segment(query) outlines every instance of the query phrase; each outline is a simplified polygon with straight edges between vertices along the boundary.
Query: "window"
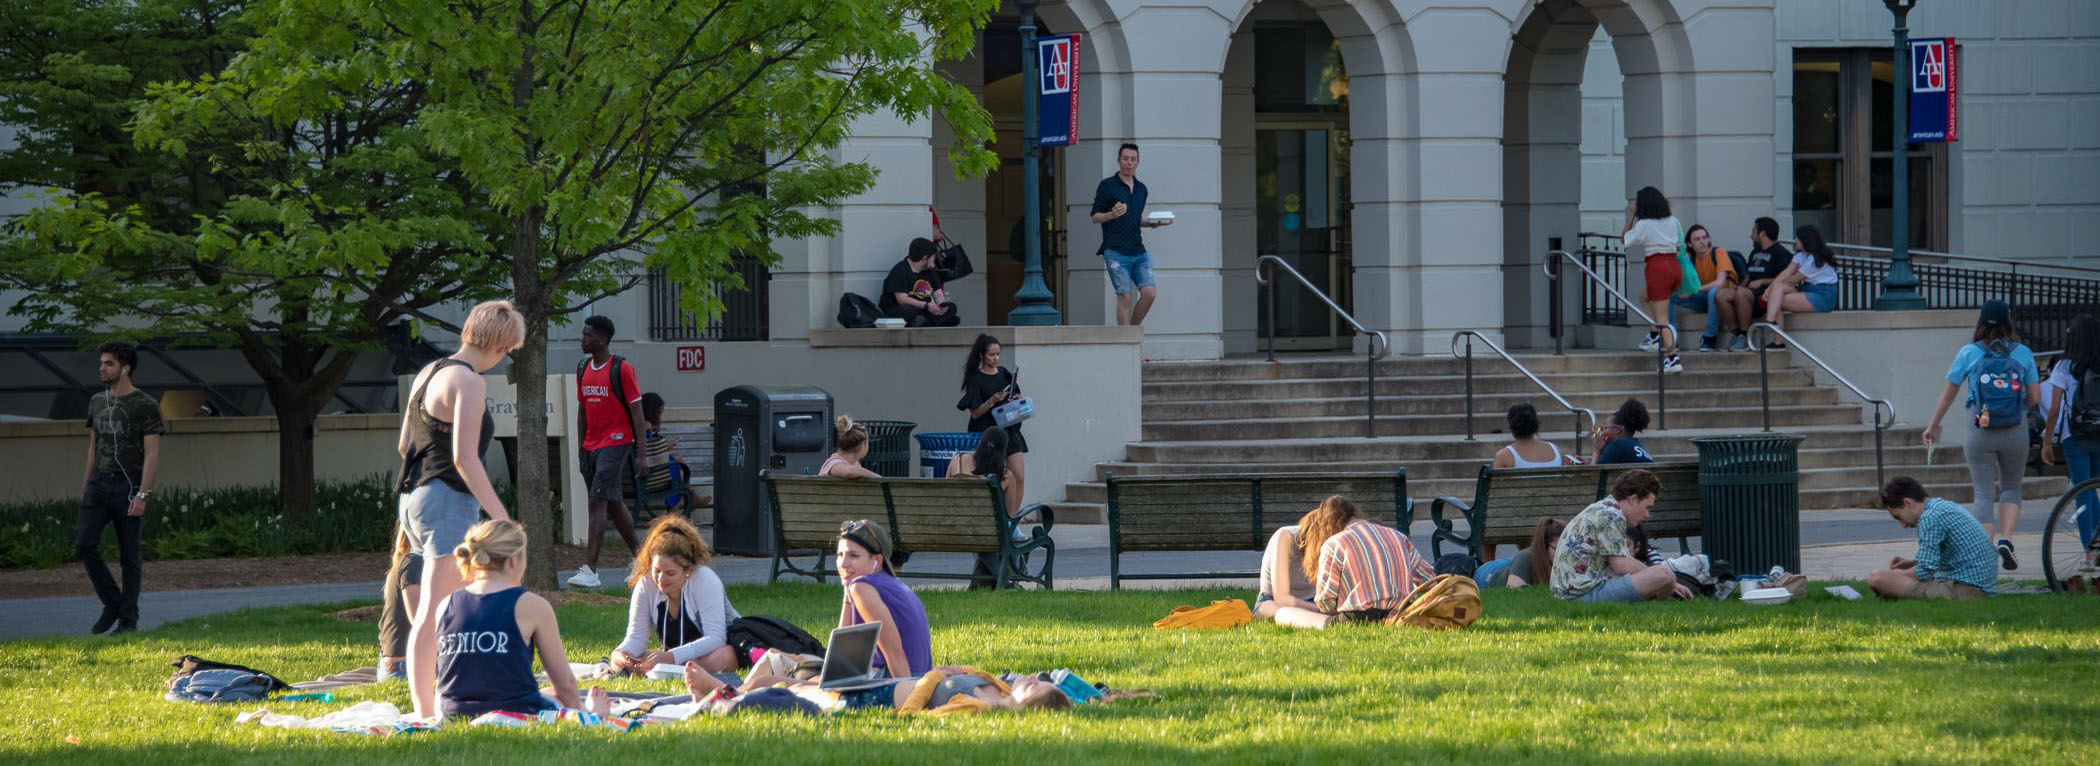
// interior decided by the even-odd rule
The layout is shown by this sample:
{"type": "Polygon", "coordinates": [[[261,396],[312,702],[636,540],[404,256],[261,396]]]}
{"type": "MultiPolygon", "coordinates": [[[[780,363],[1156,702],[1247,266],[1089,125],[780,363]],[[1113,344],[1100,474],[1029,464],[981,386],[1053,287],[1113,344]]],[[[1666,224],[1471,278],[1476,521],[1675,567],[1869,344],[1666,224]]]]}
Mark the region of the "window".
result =
{"type": "Polygon", "coordinates": [[[682,309],[679,304],[682,286],[668,279],[662,270],[652,270],[649,281],[649,334],[652,341],[763,341],[769,339],[769,271],[757,258],[740,255],[733,257],[732,267],[744,280],[745,288],[723,294],[725,310],[719,318],[704,327],[700,326],[696,317],[682,309]]]}
{"type": "MultiPolygon", "coordinates": [[[[1885,49],[1801,49],[1794,55],[1792,209],[1796,226],[1814,224],[1832,241],[1883,246],[1889,243],[1893,194],[1891,137],[1895,88],[1892,51],[1885,49]]],[[[1947,225],[1946,144],[1912,144],[1909,149],[1909,241],[1916,249],[1944,250],[1947,225]]]]}

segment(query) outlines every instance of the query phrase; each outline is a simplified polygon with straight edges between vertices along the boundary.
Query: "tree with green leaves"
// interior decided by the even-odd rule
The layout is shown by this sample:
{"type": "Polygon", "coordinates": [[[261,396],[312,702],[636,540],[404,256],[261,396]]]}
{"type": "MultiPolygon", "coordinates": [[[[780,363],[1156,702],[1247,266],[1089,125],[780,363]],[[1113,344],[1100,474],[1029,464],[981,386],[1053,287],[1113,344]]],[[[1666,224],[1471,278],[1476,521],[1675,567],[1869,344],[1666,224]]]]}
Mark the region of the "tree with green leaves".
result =
{"type": "MultiPolygon", "coordinates": [[[[994,166],[989,118],[970,92],[934,71],[934,60],[965,56],[998,0],[700,0],[666,3],[527,0],[432,3],[409,0],[273,0],[242,67],[244,80],[260,94],[300,92],[314,79],[359,72],[375,87],[413,81],[423,90],[414,124],[440,155],[457,162],[467,182],[510,223],[508,249],[497,256],[508,268],[515,301],[529,321],[525,347],[511,357],[520,413],[544,412],[549,320],[632,284],[622,277],[656,268],[683,286],[684,307],[706,320],[720,315],[722,291],[743,287],[730,262],[739,253],[777,263],[772,242],[835,234],[839,227],[821,209],[872,187],[873,169],[832,155],[855,119],[889,112],[905,119],[945,118],[955,129],[954,163],[960,173],[983,175],[994,166]]],[[[529,586],[553,587],[550,473],[546,450],[523,449],[519,458],[518,512],[531,534],[529,586]]],[[[520,416],[520,443],[545,443],[546,419],[520,416]]]]}
{"type": "Polygon", "coordinates": [[[260,379],[280,425],[279,496],[285,511],[298,518],[313,509],[315,420],[363,354],[378,348],[383,327],[436,306],[493,294],[507,275],[487,258],[508,228],[452,162],[436,155],[411,123],[424,103],[424,89],[413,82],[377,82],[351,71],[309,79],[301,91],[261,93],[228,73],[241,71],[256,6],[231,0],[31,0],[0,12],[0,119],[17,130],[17,147],[0,152],[0,185],[39,194],[39,204],[0,232],[0,275],[29,295],[12,309],[32,329],[98,339],[167,337],[238,350],[260,379]]]}

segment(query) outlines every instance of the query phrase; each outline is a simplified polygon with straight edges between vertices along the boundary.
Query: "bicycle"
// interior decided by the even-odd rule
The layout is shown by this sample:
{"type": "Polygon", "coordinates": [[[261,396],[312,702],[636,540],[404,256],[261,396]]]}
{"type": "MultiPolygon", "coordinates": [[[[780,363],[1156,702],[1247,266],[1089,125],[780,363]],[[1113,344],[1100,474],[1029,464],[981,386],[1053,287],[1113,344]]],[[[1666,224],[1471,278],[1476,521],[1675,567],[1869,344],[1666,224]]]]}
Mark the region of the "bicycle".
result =
{"type": "MultiPolygon", "coordinates": [[[[2077,498],[2088,493],[2100,492],[2100,477],[2077,484],[2059,500],[2050,513],[2042,541],[2043,565],[2050,589],[2055,592],[2066,592],[2072,578],[2081,578],[2088,589],[2100,590],[2100,534],[2090,542],[2081,540],[2077,525],[2078,507],[2077,498]]],[[[2100,514],[2100,507],[2086,508],[2087,513],[2100,514]]]]}

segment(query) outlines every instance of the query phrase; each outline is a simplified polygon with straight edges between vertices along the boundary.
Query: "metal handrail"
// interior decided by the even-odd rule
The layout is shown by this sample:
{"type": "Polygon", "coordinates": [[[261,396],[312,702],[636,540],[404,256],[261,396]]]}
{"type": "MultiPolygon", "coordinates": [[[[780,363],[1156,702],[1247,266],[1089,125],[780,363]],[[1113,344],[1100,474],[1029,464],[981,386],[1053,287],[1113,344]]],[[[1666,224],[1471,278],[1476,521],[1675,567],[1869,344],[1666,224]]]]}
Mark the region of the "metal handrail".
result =
{"type": "Polygon", "coordinates": [[[1769,372],[1765,353],[1769,345],[1757,336],[1759,331],[1775,334],[1786,341],[1789,349],[1797,351],[1861,400],[1874,406],[1874,430],[1877,468],[1876,486],[1882,486],[1885,480],[1883,432],[1896,423],[1896,409],[1889,400],[1872,397],[1817,356],[1799,341],[1779,327],[1769,322],[1757,322],[1750,327],[1751,339],[1758,352],[1760,368],[1763,417],[1763,432],[1772,432],[1770,413],[1769,372]],[[1885,408],[1887,415],[1886,421],[1881,417],[1885,408]]]}
{"type": "Polygon", "coordinates": [[[1266,275],[1265,267],[1279,267],[1324,304],[1357,332],[1369,337],[1367,348],[1366,431],[1365,438],[1376,438],[1376,363],[1387,356],[1390,350],[1389,340],[1385,333],[1367,328],[1286,261],[1275,255],[1263,255],[1258,258],[1255,273],[1257,284],[1268,288],[1267,355],[1270,362],[1275,362],[1276,300],[1276,280],[1266,275]]]}
{"type": "MultiPolygon", "coordinates": [[[[2006,265],[2016,270],[2021,267],[2086,272],[2100,274],[2100,267],[2068,265],[2058,265],[2042,262],[1997,258],[1915,249],[1909,249],[1909,253],[1914,256],[1960,260],[2006,265]]],[[[1875,253],[1893,254],[1892,249],[1884,247],[1833,242],[1827,244],[1833,249],[1841,249],[1875,253]]],[[[1792,243],[1798,248],[1798,240],[1792,243]]]]}
{"type": "MultiPolygon", "coordinates": [[[[1647,312],[1566,250],[1555,249],[1548,252],[1543,268],[1550,282],[1550,291],[1553,301],[1550,318],[1551,333],[1555,339],[1555,355],[1564,355],[1561,311],[1558,304],[1561,295],[1562,269],[1558,264],[1564,261],[1576,267],[1593,282],[1628,308],[1632,315],[1638,317],[1651,327],[1660,325],[1647,312]]],[[[1656,372],[1657,382],[1657,398],[1656,405],[1658,430],[1667,430],[1667,388],[1664,368],[1666,353],[1658,343],[1656,372]]]]}
{"type": "Polygon", "coordinates": [[[1584,435],[1580,414],[1588,414],[1591,428],[1596,429],[1599,422],[1595,411],[1589,408],[1576,406],[1561,395],[1495,342],[1478,331],[1464,330],[1454,334],[1451,344],[1454,357],[1458,355],[1458,342],[1461,337],[1466,339],[1465,360],[1465,398],[1467,433],[1467,441],[1475,441],[1474,417],[1472,349],[1474,340],[1478,340],[1501,357],[1575,417],[1575,456],[1579,459],[1583,455],[1584,435]]]}

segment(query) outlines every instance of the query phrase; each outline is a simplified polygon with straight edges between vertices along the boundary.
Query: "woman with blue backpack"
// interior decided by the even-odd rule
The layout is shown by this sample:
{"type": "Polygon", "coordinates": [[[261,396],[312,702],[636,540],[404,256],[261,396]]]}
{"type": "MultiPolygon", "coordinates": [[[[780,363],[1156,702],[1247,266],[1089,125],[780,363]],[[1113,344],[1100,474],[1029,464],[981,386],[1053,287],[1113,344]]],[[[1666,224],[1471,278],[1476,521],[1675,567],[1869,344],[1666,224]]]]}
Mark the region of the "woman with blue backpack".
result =
{"type": "Polygon", "coordinates": [[[1966,389],[1971,428],[1963,443],[1974,490],[1972,513],[1996,538],[2001,564],[2007,570],[2018,569],[2012,541],[2022,503],[2021,488],[2029,447],[2028,410],[2040,404],[2040,380],[2033,352],[2023,344],[2012,322],[2009,305],[2001,299],[1985,300],[1971,343],[1961,347],[1946,375],[1947,382],[1922,438],[1928,448],[1939,441],[1941,422],[1959,392],[1966,389]],[[1996,525],[1991,511],[1996,504],[1996,525]]]}

